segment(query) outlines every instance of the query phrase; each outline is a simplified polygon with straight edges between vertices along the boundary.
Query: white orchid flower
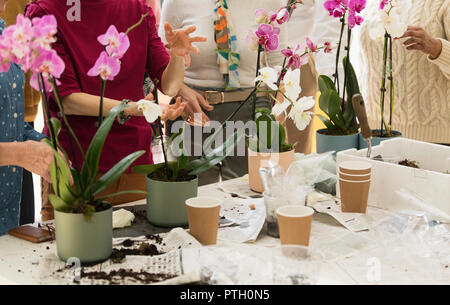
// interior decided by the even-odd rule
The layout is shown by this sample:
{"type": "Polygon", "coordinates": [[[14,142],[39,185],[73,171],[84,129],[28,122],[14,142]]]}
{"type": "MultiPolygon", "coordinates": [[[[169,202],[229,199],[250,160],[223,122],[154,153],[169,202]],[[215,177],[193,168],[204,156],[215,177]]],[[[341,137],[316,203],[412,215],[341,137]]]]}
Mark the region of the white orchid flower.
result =
{"type": "Polygon", "coordinates": [[[162,116],[162,108],[157,104],[153,101],[149,101],[143,99],[137,102],[137,104],[138,110],[143,112],[144,115],[147,121],[147,122],[151,123],[155,122],[158,118],[162,116]]]}
{"type": "Polygon", "coordinates": [[[282,103],[277,102],[272,108],[272,114],[277,117],[278,116],[279,116],[284,112],[285,112],[287,108],[291,105],[291,102],[289,100],[285,99],[282,103]]]}
{"type": "Polygon", "coordinates": [[[369,31],[369,35],[372,40],[383,40],[386,30],[393,38],[400,37],[406,32],[408,26],[407,22],[408,16],[408,12],[411,5],[410,1],[395,1],[392,8],[388,5],[385,10],[379,11],[379,14],[372,23],[369,31]]]}
{"type": "Polygon", "coordinates": [[[255,79],[255,83],[261,81],[265,84],[272,90],[278,90],[276,83],[278,79],[278,72],[274,69],[269,67],[265,67],[259,70],[259,76],[255,79]]]}
{"type": "Polygon", "coordinates": [[[315,106],[315,101],[314,97],[310,96],[311,97],[303,97],[294,103],[288,116],[292,119],[297,128],[301,131],[307,128],[310,123],[311,123],[314,113],[308,110],[315,106]]]}
{"type": "Polygon", "coordinates": [[[292,101],[296,101],[302,90],[300,86],[300,69],[297,69],[293,70],[288,70],[285,75],[283,81],[284,87],[286,91],[286,96],[292,101]]]}

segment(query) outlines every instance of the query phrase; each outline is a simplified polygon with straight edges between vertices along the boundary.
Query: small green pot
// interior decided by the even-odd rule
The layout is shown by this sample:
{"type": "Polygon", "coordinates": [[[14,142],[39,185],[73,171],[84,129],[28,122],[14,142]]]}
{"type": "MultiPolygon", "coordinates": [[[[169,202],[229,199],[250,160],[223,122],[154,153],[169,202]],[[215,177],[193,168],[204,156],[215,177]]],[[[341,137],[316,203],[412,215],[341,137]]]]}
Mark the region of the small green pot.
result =
{"type": "Polygon", "coordinates": [[[102,262],[109,258],[112,252],[112,239],[113,235],[112,220],[112,206],[107,210],[96,213],[87,219],[83,214],[66,213],[55,211],[55,223],[56,237],[57,253],[60,259],[66,261],[70,258],[78,258],[82,264],[88,264],[102,262]]]}
{"type": "Polygon", "coordinates": [[[147,177],[146,183],[147,189],[147,219],[154,225],[164,227],[175,227],[188,225],[188,219],[185,201],[190,198],[197,197],[198,183],[198,178],[187,181],[179,182],[168,182],[156,180],[147,177]]]}
{"type": "Polygon", "coordinates": [[[353,148],[358,149],[359,145],[359,134],[357,133],[349,135],[344,135],[340,136],[336,135],[330,135],[326,134],[327,129],[318,130],[316,134],[317,150],[318,153],[323,153],[331,151],[335,151],[337,152],[353,148]]]}
{"type": "MultiPolygon", "coordinates": [[[[401,132],[397,131],[392,131],[392,132],[394,136],[392,137],[372,137],[371,144],[372,142],[372,147],[379,145],[382,142],[386,140],[392,139],[397,137],[401,137],[403,136],[401,132]]],[[[368,147],[368,145],[366,141],[364,139],[360,133],[359,135],[359,149],[364,149],[368,147]]],[[[372,132],[378,132],[381,130],[372,130],[372,132]]]]}

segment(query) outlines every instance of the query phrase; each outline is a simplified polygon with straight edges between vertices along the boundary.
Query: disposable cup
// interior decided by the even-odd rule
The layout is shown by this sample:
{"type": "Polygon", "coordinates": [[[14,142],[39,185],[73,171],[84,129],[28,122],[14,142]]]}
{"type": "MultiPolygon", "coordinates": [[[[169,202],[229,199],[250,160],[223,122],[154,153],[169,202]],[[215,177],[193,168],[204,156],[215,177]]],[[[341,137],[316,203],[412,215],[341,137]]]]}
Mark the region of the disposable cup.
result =
{"type": "Polygon", "coordinates": [[[346,180],[355,181],[361,181],[370,180],[371,178],[371,173],[367,174],[346,174],[339,171],[339,178],[346,180]]]}
{"type": "Polygon", "coordinates": [[[194,237],[201,243],[204,245],[216,245],[219,220],[220,209],[222,201],[219,199],[212,197],[194,197],[186,200],[186,206],[187,210],[190,234],[194,237]]]}
{"type": "Polygon", "coordinates": [[[308,246],[310,237],[311,227],[314,210],[308,207],[297,205],[287,205],[289,206],[284,206],[277,209],[278,223],[279,224],[280,240],[282,245],[295,245],[308,246]]]}
{"type": "Polygon", "coordinates": [[[355,175],[362,175],[371,173],[372,165],[371,163],[363,161],[344,161],[339,164],[339,170],[341,173],[355,175]]]}
{"type": "Polygon", "coordinates": [[[348,213],[360,213],[364,214],[366,213],[371,181],[372,180],[356,181],[347,180],[340,178],[339,181],[341,200],[341,211],[348,213]]]}

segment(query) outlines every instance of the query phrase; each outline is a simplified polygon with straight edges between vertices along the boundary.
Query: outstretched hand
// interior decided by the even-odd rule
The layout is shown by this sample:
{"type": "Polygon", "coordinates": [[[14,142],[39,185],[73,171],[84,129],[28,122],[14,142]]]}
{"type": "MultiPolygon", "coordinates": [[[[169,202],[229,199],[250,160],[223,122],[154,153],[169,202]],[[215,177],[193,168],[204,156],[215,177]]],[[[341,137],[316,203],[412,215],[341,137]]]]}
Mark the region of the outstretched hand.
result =
{"type": "Polygon", "coordinates": [[[179,96],[176,100],[175,104],[163,105],[163,113],[161,117],[162,122],[163,121],[170,120],[174,120],[176,119],[184,113],[186,107],[186,103],[182,103],[181,99],[179,96]]]}
{"type": "Polygon", "coordinates": [[[166,22],[164,26],[165,30],[165,35],[170,51],[172,55],[177,56],[184,57],[187,66],[190,66],[191,59],[190,56],[190,52],[193,52],[198,55],[200,54],[200,50],[196,47],[191,44],[197,42],[205,42],[206,38],[202,36],[197,36],[191,37],[190,35],[196,30],[196,26],[191,26],[185,29],[174,30],[170,24],[166,22]]]}

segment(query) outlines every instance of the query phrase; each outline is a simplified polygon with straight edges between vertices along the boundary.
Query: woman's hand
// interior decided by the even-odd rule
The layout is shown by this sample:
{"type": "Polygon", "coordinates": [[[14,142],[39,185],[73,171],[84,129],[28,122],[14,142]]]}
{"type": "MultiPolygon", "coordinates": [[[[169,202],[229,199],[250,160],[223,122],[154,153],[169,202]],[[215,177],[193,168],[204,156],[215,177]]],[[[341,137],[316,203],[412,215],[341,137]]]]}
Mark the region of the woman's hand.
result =
{"type": "Polygon", "coordinates": [[[182,102],[180,97],[178,97],[175,104],[163,105],[161,105],[163,109],[163,113],[161,119],[163,121],[170,120],[174,120],[176,119],[184,113],[187,104],[182,102]]]}
{"type": "Polygon", "coordinates": [[[171,55],[183,57],[185,58],[186,65],[190,66],[191,59],[189,54],[191,51],[198,55],[200,52],[198,48],[192,45],[193,42],[205,42],[207,38],[199,36],[190,37],[190,34],[196,30],[196,26],[191,26],[185,29],[174,30],[170,24],[166,22],[164,26],[165,30],[165,36],[167,41],[167,45],[170,50],[171,55]]]}
{"type": "Polygon", "coordinates": [[[209,120],[208,116],[202,111],[202,108],[208,111],[211,111],[215,108],[209,104],[204,97],[195,90],[185,85],[183,85],[180,90],[179,93],[183,101],[187,103],[186,108],[186,116],[184,119],[190,124],[200,125],[202,126],[206,124],[209,120]],[[200,115],[201,117],[201,121],[196,117],[200,115]]]}
{"type": "Polygon", "coordinates": [[[407,50],[418,50],[424,53],[429,55],[431,59],[435,59],[439,57],[442,50],[442,42],[438,39],[433,38],[423,29],[419,27],[409,26],[406,31],[404,35],[399,38],[409,38],[402,43],[407,46],[407,50]]]}
{"type": "Polygon", "coordinates": [[[17,165],[22,167],[30,172],[38,175],[51,184],[50,166],[54,161],[53,149],[43,142],[31,141],[24,141],[26,142],[18,143],[20,147],[17,152],[17,165]]]}

